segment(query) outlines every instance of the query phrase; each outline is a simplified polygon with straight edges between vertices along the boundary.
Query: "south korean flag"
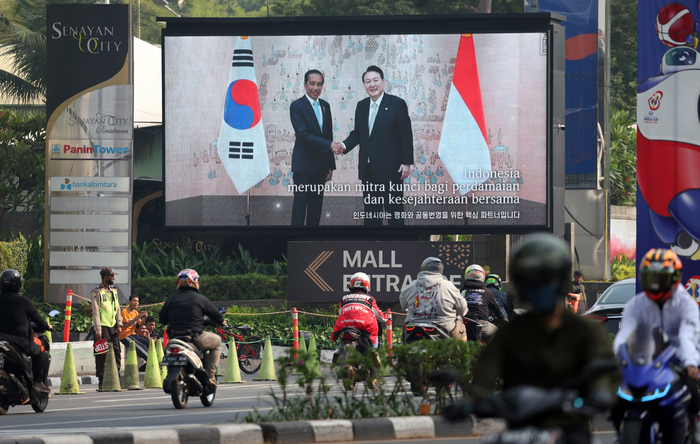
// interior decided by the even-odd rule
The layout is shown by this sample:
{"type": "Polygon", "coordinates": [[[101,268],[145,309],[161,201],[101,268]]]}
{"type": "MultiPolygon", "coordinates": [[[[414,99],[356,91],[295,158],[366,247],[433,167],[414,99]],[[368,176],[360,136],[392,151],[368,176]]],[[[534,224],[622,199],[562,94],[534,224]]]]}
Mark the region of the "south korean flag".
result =
{"type": "Polygon", "coordinates": [[[270,171],[269,161],[264,133],[258,89],[256,81],[251,38],[242,35],[237,42],[233,55],[223,114],[223,119],[218,141],[218,147],[219,155],[226,170],[239,193],[242,194],[269,175],[270,171]]]}

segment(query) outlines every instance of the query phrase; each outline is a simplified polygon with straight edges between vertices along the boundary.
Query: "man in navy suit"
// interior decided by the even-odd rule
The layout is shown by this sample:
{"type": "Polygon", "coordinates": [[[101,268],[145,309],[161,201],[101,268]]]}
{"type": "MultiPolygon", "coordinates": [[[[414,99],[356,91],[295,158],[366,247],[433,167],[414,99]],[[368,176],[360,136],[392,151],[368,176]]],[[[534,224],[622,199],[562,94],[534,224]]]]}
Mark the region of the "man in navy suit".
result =
{"type": "Polygon", "coordinates": [[[364,226],[381,226],[383,222],[382,214],[384,212],[389,225],[396,226],[404,225],[404,220],[399,216],[405,207],[399,200],[404,197],[401,187],[403,180],[409,176],[411,166],[414,162],[412,127],[406,102],[399,97],[384,93],[385,84],[383,72],[378,66],[369,66],[361,79],[369,96],[358,103],[355,114],[355,128],[340,146],[334,144],[334,152],[339,153],[351,151],[355,146],[360,145],[358,163],[359,177],[363,184],[363,197],[365,214],[364,226]]]}
{"type": "Polygon", "coordinates": [[[332,115],[328,102],[319,99],[324,83],[324,76],[320,71],[313,69],[305,73],[304,84],[306,91],[305,96],[293,102],[290,106],[290,115],[296,138],[293,152],[291,169],[293,173],[294,191],[294,198],[292,210],[292,226],[302,226],[306,222],[306,226],[319,226],[322,211],[323,189],[325,182],[331,180],[333,171],[336,167],[334,155],[331,146],[333,142],[332,115]]]}

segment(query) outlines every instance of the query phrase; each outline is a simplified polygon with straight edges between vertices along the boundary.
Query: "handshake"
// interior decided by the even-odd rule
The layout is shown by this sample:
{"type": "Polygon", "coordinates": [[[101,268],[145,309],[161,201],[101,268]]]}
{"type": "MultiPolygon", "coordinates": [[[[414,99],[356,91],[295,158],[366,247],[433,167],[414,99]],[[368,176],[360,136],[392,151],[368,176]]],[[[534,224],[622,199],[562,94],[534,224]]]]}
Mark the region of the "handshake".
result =
{"type": "Polygon", "coordinates": [[[345,152],[342,142],[338,141],[333,141],[331,144],[331,148],[334,154],[338,155],[340,154],[344,154],[345,152]]]}

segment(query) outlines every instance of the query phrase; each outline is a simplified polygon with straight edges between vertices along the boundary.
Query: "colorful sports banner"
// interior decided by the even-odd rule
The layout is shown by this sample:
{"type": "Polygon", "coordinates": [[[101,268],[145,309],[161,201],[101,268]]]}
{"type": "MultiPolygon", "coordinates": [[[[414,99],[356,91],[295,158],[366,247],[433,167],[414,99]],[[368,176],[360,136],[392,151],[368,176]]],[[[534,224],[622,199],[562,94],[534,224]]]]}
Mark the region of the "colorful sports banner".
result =
{"type": "Polygon", "coordinates": [[[700,162],[700,119],[698,103],[700,92],[700,54],[697,49],[700,35],[700,10],[697,1],[686,0],[674,2],[658,1],[639,2],[638,20],[637,175],[638,182],[637,217],[637,263],[650,248],[669,248],[678,254],[683,263],[683,284],[697,300],[700,277],[700,178],[695,169],[700,162]]]}

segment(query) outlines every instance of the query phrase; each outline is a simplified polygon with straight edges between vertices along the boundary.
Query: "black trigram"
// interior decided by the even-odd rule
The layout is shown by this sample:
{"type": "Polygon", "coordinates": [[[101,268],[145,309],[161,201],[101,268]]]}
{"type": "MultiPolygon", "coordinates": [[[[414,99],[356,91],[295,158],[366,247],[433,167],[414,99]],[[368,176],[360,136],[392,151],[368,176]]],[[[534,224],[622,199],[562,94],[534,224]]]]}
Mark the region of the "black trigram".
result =
{"type": "Polygon", "coordinates": [[[254,142],[240,142],[231,141],[229,144],[229,153],[228,157],[231,159],[253,159],[254,146],[254,142]]]}
{"type": "Polygon", "coordinates": [[[253,51],[249,49],[235,49],[233,54],[232,67],[254,67],[253,58],[253,51]]]}

